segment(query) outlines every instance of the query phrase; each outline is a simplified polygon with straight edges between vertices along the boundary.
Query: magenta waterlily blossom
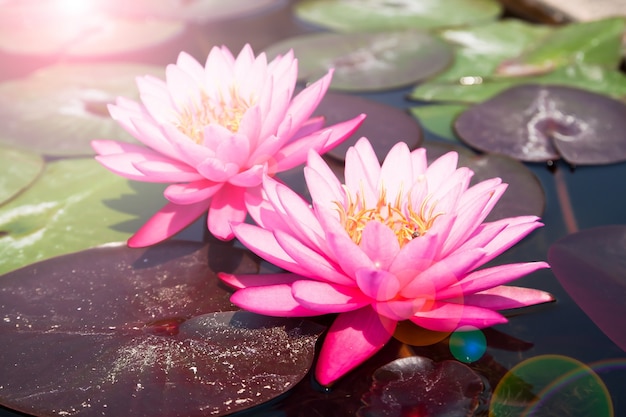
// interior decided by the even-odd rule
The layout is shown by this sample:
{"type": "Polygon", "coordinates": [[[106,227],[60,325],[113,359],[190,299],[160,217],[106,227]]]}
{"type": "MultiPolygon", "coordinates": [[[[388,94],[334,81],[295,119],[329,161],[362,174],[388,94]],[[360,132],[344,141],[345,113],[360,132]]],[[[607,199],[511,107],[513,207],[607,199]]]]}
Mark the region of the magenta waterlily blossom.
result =
{"type": "Polygon", "coordinates": [[[507,187],[498,177],[470,186],[472,170],[457,166],[457,153],[450,152],[428,165],[424,148],[412,151],[403,143],[394,145],[381,166],[367,138],[362,138],[345,155],[345,184],[341,183],[318,154],[310,151],[305,169],[305,175],[313,206],[282,184],[268,177],[263,181],[263,197],[250,195],[251,215],[258,225],[239,223],[232,226],[235,236],[252,251],[289,272],[263,275],[219,275],[223,280],[237,289],[230,299],[234,304],[257,313],[276,316],[310,316],[339,313],[325,337],[316,369],[316,377],[321,384],[330,384],[381,349],[392,336],[399,321],[408,320],[420,326],[437,331],[452,331],[466,325],[481,328],[508,321],[497,311],[551,301],[553,296],[541,290],[502,285],[517,278],[548,266],[545,262],[518,263],[480,268],[542,225],[536,216],[513,217],[491,222],[483,222],[507,187]]]}
{"type": "Polygon", "coordinates": [[[106,140],[92,141],[97,160],[110,170],[122,176],[138,181],[170,183],[163,194],[169,202],[129,239],[129,246],[147,246],[173,236],[208,210],[208,230],[218,238],[227,240],[233,237],[229,222],[243,221],[248,210],[246,195],[261,186],[263,175],[271,175],[304,163],[309,148],[323,154],[355,132],[365,115],[325,128],[323,118],[311,116],[328,89],[332,76],[332,71],[294,96],[298,67],[292,51],[269,62],[264,53],[256,56],[247,44],[236,58],[226,47],[212,48],[204,67],[187,53],[181,53],[176,63],[166,67],[166,81],[150,76],[138,78],[141,103],[120,97],[109,109],[111,116],[145,146],[106,140]]]}

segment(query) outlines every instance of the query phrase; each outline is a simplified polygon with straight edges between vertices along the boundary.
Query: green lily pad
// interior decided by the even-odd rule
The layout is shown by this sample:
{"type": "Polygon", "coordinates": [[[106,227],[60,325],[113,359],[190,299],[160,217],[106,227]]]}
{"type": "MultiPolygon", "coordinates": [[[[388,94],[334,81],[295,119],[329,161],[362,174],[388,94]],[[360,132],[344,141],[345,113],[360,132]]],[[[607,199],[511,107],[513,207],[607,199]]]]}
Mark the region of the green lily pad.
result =
{"type": "Polygon", "coordinates": [[[467,103],[475,103],[484,101],[513,86],[523,84],[549,84],[574,87],[620,99],[624,99],[626,95],[626,75],[620,71],[607,69],[599,66],[576,65],[559,68],[549,73],[535,76],[481,79],[473,84],[462,84],[458,82],[430,82],[419,85],[411,93],[409,98],[424,101],[445,101],[467,103]]]}
{"type": "Polygon", "coordinates": [[[294,37],[273,45],[266,50],[269,59],[285,53],[292,48],[299,62],[299,81],[312,81],[321,77],[331,68],[335,69],[331,86],[332,89],[350,91],[372,91],[397,88],[408,85],[429,77],[446,68],[452,61],[453,55],[451,47],[445,42],[428,33],[415,30],[367,33],[318,33],[294,37]]]}
{"type": "Polygon", "coordinates": [[[0,18],[0,49],[17,55],[93,57],[133,52],[162,44],[175,38],[183,33],[185,26],[181,21],[151,19],[135,20],[115,18],[107,15],[97,8],[95,2],[84,2],[64,5],[63,2],[24,0],[11,2],[3,6],[0,18]]]}
{"type": "Polygon", "coordinates": [[[516,57],[529,47],[552,31],[552,27],[541,25],[536,25],[515,19],[508,19],[480,25],[461,28],[448,29],[441,32],[440,36],[447,41],[452,43],[456,49],[454,63],[447,69],[432,79],[439,81],[457,81],[469,77],[486,77],[492,75],[503,60],[516,57]]]}
{"type": "Polygon", "coordinates": [[[40,70],[25,78],[0,83],[0,121],[2,128],[0,135],[0,144],[48,155],[92,155],[91,140],[98,138],[107,138],[132,142],[136,141],[110,117],[106,105],[114,102],[117,96],[132,98],[139,98],[135,80],[137,76],[148,74],[162,77],[164,70],[160,67],[132,64],[84,64],[82,65],[57,65],[40,70]]]}
{"type": "Polygon", "coordinates": [[[294,11],[297,17],[309,23],[339,31],[359,31],[386,30],[406,28],[418,28],[425,29],[439,27],[447,27],[481,23],[492,20],[499,16],[502,10],[500,3],[494,0],[393,0],[306,0],[295,4],[294,11]]]}
{"type": "Polygon", "coordinates": [[[110,242],[124,241],[148,219],[140,213],[151,213],[158,210],[163,204],[163,185],[132,182],[108,172],[94,159],[68,159],[49,163],[38,181],[17,197],[0,207],[0,274],[31,263],[59,255],[73,252],[110,242]]]}
{"type": "Polygon", "coordinates": [[[517,58],[503,62],[497,70],[498,74],[516,76],[520,75],[545,73],[553,70],[558,67],[570,65],[575,63],[580,64],[596,65],[614,69],[618,67],[621,60],[622,37],[626,27],[626,19],[617,17],[594,21],[569,24],[556,29],[536,45],[517,58]]]}
{"type": "Polygon", "coordinates": [[[414,107],[409,109],[411,114],[418,119],[421,125],[427,130],[445,139],[456,142],[460,140],[452,128],[452,123],[460,113],[467,109],[468,105],[458,104],[434,104],[414,107]]]}
{"type": "Polygon", "coordinates": [[[285,0],[231,0],[227,1],[217,0],[135,0],[131,2],[124,0],[106,1],[103,6],[108,11],[116,15],[129,16],[135,18],[155,17],[159,19],[172,19],[203,23],[211,21],[240,18],[285,4],[285,0]]]}
{"type": "Polygon", "coordinates": [[[27,152],[0,146],[0,205],[15,197],[32,183],[40,174],[44,167],[44,160],[38,155],[27,152]]]}

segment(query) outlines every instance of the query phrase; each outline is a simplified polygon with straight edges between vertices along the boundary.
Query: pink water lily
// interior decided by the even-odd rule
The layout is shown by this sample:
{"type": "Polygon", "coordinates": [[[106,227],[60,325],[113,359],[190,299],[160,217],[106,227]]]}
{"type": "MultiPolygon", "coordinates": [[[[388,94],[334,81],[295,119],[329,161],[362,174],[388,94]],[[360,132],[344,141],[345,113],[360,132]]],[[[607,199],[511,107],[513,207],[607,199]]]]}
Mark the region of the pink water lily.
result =
{"type": "Polygon", "coordinates": [[[508,321],[497,310],[515,308],[553,300],[552,295],[539,290],[501,285],[549,265],[543,261],[478,268],[496,257],[541,225],[536,216],[513,217],[491,222],[483,222],[507,187],[498,177],[469,186],[473,172],[466,167],[457,168],[458,153],[450,152],[428,166],[424,148],[411,152],[402,142],[392,148],[381,166],[369,142],[363,138],[346,153],[344,185],[316,152],[310,152],[305,170],[306,181],[312,198],[312,205],[277,181],[265,177],[263,185],[264,200],[251,202],[251,215],[259,226],[242,223],[232,225],[236,237],[256,254],[289,272],[263,275],[219,275],[223,280],[237,289],[231,299],[234,304],[257,313],[276,316],[310,316],[339,313],[326,335],[317,365],[316,376],[321,384],[330,384],[378,351],[392,336],[399,321],[408,320],[427,329],[450,332],[462,326],[481,328],[508,321]]]}
{"type": "Polygon", "coordinates": [[[291,51],[268,62],[264,53],[256,57],[247,44],[236,58],[224,47],[212,49],[204,67],[187,53],[180,53],[176,64],[167,66],[165,81],[149,75],[138,79],[141,103],[122,98],[109,107],[110,115],[145,146],[106,140],[93,140],[92,145],[98,155],[96,159],[110,170],[122,176],[138,181],[170,183],[163,194],[169,202],[127,241],[130,246],[148,246],[174,235],[208,210],[208,228],[215,237],[227,240],[233,237],[229,222],[244,221],[248,209],[246,195],[261,186],[263,174],[272,175],[304,163],[309,149],[324,153],[340,143],[358,128],[365,116],[361,115],[347,121],[323,128],[324,118],[311,116],[328,89],[332,76],[332,71],[293,97],[297,76],[297,62],[291,51]]]}

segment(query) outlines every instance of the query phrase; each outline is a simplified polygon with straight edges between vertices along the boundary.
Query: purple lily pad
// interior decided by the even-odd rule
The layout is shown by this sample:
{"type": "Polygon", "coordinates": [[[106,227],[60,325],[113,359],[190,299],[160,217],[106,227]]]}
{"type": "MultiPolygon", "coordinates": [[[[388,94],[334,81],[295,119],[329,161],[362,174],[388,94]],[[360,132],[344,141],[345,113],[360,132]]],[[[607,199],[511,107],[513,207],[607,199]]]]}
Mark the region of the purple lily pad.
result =
{"type": "Polygon", "coordinates": [[[471,416],[478,407],[484,388],[481,378],[467,366],[457,361],[448,360],[438,363],[424,357],[414,356],[398,359],[376,370],[373,375],[373,382],[369,392],[364,395],[362,400],[367,405],[358,410],[357,416],[364,417],[427,416],[431,417],[444,416],[471,416]]]}
{"type": "Polygon", "coordinates": [[[427,78],[445,69],[453,61],[453,49],[448,43],[426,32],[413,30],[403,31],[344,33],[314,33],[290,38],[275,44],[266,50],[269,58],[284,54],[292,48],[299,61],[299,81],[312,81],[321,77],[331,68],[335,69],[331,85],[332,89],[347,91],[377,91],[402,87],[427,78]]]}
{"type": "Polygon", "coordinates": [[[554,243],[549,249],[548,260],[556,277],[567,292],[580,307],[603,332],[615,343],[626,351],[626,336],[623,319],[626,315],[626,266],[626,225],[615,225],[587,229],[567,236],[554,243]]]}
{"type": "Polygon", "coordinates": [[[402,141],[408,144],[411,149],[417,149],[423,141],[423,136],[421,128],[417,121],[407,112],[400,109],[371,100],[352,95],[333,92],[328,92],[313,115],[318,116],[324,116],[326,120],[325,125],[330,125],[353,118],[362,113],[368,114],[360,128],[349,138],[326,154],[342,162],[345,161],[345,155],[349,147],[353,146],[359,138],[366,136],[372,144],[381,162],[389,151],[397,142],[402,141]]]}
{"type": "Polygon", "coordinates": [[[479,155],[464,147],[452,144],[428,142],[423,145],[427,150],[427,155],[429,162],[452,150],[459,153],[459,159],[458,166],[466,166],[473,170],[475,174],[472,178],[471,184],[475,184],[481,181],[496,177],[501,178],[505,183],[509,184],[507,190],[487,218],[487,221],[493,221],[501,218],[528,215],[542,216],[545,206],[545,195],[542,185],[534,174],[522,163],[508,156],[495,154],[485,154],[479,155]]]}
{"type": "Polygon", "coordinates": [[[0,405],[37,416],[65,415],[96,416],[104,415],[163,416],[191,416],[224,415],[262,403],[287,391],[305,376],[312,363],[315,343],[323,328],[319,325],[297,319],[268,318],[245,312],[233,312],[229,299],[230,294],[215,276],[215,271],[254,273],[260,270],[259,262],[245,251],[221,244],[208,245],[192,242],[171,241],[148,249],[131,249],[124,246],[102,247],[44,261],[4,275],[0,281],[0,372],[0,405]]]}
{"type": "Polygon", "coordinates": [[[562,158],[574,165],[600,164],[609,164],[626,160],[626,144],[623,139],[623,133],[626,129],[626,104],[606,96],[570,87],[551,85],[538,85],[528,84],[510,88],[482,103],[472,106],[456,119],[454,127],[460,138],[471,146],[483,151],[504,154],[523,161],[540,162],[562,158]]]}

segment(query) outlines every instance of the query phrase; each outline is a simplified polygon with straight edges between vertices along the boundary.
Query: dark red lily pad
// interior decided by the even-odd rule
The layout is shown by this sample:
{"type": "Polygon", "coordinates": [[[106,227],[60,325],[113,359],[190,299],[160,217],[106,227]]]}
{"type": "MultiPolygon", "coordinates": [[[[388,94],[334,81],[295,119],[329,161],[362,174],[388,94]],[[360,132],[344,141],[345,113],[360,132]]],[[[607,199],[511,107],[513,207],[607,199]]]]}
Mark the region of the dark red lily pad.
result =
{"type": "Polygon", "coordinates": [[[373,382],[369,392],[364,395],[362,399],[365,404],[357,413],[358,417],[425,416],[433,417],[454,416],[472,416],[479,405],[484,388],[481,378],[467,366],[457,361],[448,360],[438,363],[424,357],[414,356],[396,360],[376,370],[373,375],[373,382]]]}
{"type": "Polygon", "coordinates": [[[527,215],[542,216],[545,206],[545,195],[542,185],[534,174],[522,163],[505,155],[491,154],[485,154],[479,155],[464,147],[452,144],[432,142],[427,142],[423,145],[427,150],[427,155],[429,163],[440,156],[452,150],[459,153],[459,159],[458,166],[467,166],[475,172],[470,184],[474,184],[497,176],[509,185],[506,191],[489,215],[486,220],[491,221],[503,218],[527,215]]]}
{"type": "Polygon", "coordinates": [[[349,91],[377,91],[402,87],[427,78],[443,70],[453,61],[453,51],[450,44],[426,32],[415,30],[399,31],[346,33],[314,33],[290,38],[275,44],[266,50],[269,58],[284,54],[292,48],[298,60],[299,68],[299,81],[313,81],[321,77],[331,68],[335,69],[330,89],[349,91]]]}
{"type": "Polygon", "coordinates": [[[504,154],[523,161],[540,162],[562,158],[574,165],[600,164],[609,164],[626,160],[626,143],[623,139],[623,133],[626,129],[626,104],[606,96],[570,87],[551,85],[538,85],[528,84],[510,88],[483,103],[472,106],[456,119],[454,127],[460,138],[471,146],[483,151],[504,154]]]}
{"type": "Polygon", "coordinates": [[[352,118],[362,113],[366,114],[367,116],[360,128],[349,138],[326,154],[342,162],[345,161],[345,155],[348,148],[352,146],[363,136],[367,137],[372,144],[381,162],[392,147],[398,142],[403,141],[412,149],[419,147],[423,140],[423,136],[421,128],[417,121],[407,112],[400,109],[371,100],[352,95],[333,92],[328,92],[313,115],[325,116],[325,125],[329,126],[352,118]]]}
{"type": "Polygon", "coordinates": [[[0,386],[0,405],[36,416],[68,415],[85,416],[193,416],[224,415],[262,403],[289,390],[306,374],[313,360],[315,342],[322,330],[321,326],[298,319],[279,319],[231,311],[230,294],[215,276],[215,271],[254,273],[261,269],[256,259],[243,250],[222,244],[207,245],[191,242],[172,241],[147,249],[131,249],[124,246],[102,247],[44,261],[4,275],[0,280],[0,386]]]}
{"type": "Polygon", "coordinates": [[[554,243],[549,249],[548,260],[556,277],[570,296],[601,330],[615,343],[626,351],[626,332],[624,332],[624,317],[626,317],[626,259],[626,225],[615,225],[587,229],[567,236],[554,243]]]}

